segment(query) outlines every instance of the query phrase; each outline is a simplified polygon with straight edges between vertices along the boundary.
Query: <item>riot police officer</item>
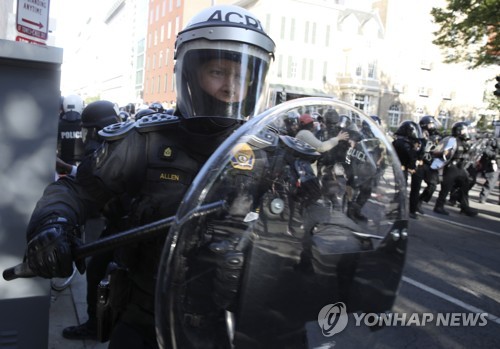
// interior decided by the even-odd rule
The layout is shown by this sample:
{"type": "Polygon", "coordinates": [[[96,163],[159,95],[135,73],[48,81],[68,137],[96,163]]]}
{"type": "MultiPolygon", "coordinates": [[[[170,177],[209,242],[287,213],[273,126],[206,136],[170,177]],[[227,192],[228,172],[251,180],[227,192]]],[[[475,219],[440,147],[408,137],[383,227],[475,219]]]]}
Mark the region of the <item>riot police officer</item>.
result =
{"type": "Polygon", "coordinates": [[[63,113],[59,120],[57,144],[57,155],[60,160],[70,165],[76,165],[83,159],[84,153],[84,149],[81,131],[81,115],[84,105],[83,99],[79,96],[74,94],[63,97],[63,113]]]}
{"type": "Polygon", "coordinates": [[[469,139],[468,130],[468,125],[464,122],[457,122],[452,125],[451,137],[443,139],[443,146],[439,148],[441,152],[440,156],[447,160],[443,169],[443,177],[439,194],[434,207],[434,212],[446,215],[450,213],[444,209],[446,198],[455,185],[460,191],[458,198],[460,202],[460,212],[472,217],[478,214],[477,210],[470,207],[469,205],[468,192],[470,188],[469,175],[464,167],[468,156],[469,147],[466,141],[469,139]]]}
{"type": "MultiPolygon", "coordinates": [[[[35,274],[47,278],[68,275],[72,270],[72,249],[80,243],[80,227],[84,224],[89,206],[102,207],[119,195],[129,194],[133,202],[128,220],[129,227],[139,226],[174,214],[187,189],[203,164],[220,144],[247,119],[257,114],[264,105],[263,95],[265,80],[275,45],[253,14],[237,6],[213,6],[195,16],[178,35],[175,54],[177,98],[175,115],[155,114],[145,116],[135,123],[126,123],[119,127],[107,127],[100,133],[106,142],[94,154],[92,160],[81,163],[76,180],[70,178],[51,184],[37,204],[27,230],[28,243],[26,257],[28,265],[35,274]]],[[[128,274],[120,288],[127,297],[122,314],[111,335],[110,348],[157,348],[154,320],[154,292],[158,265],[165,234],[117,251],[119,262],[126,266],[128,274]]],[[[76,261],[81,273],[85,270],[84,262],[76,261]]]]}
{"type": "Polygon", "coordinates": [[[485,181],[481,189],[479,197],[479,203],[485,203],[489,195],[495,186],[498,180],[498,176],[499,176],[497,159],[499,152],[499,148],[497,139],[494,136],[490,135],[484,140],[484,149],[480,159],[480,171],[484,177],[485,181]]]}
{"type": "MultiPolygon", "coordinates": [[[[438,132],[436,126],[438,123],[434,117],[430,116],[423,116],[419,122],[423,135],[421,150],[419,154],[419,158],[420,164],[417,168],[416,174],[412,179],[412,192],[417,193],[420,191],[422,181],[426,182],[426,188],[422,191],[418,197],[418,203],[415,211],[423,215],[424,213],[421,207],[422,202],[429,202],[439,183],[439,171],[430,167],[434,157],[433,153],[441,137],[438,132]]],[[[412,202],[412,197],[410,197],[410,202],[412,202]]]]}
{"type": "Polygon", "coordinates": [[[416,214],[418,204],[419,186],[417,187],[418,180],[413,179],[417,176],[417,163],[418,157],[421,147],[421,141],[423,137],[421,128],[418,124],[410,120],[406,120],[401,123],[395,133],[396,138],[393,142],[394,147],[398,155],[403,170],[405,174],[406,179],[408,179],[408,175],[411,175],[411,187],[410,192],[409,213],[410,217],[415,219],[418,218],[416,214]]]}

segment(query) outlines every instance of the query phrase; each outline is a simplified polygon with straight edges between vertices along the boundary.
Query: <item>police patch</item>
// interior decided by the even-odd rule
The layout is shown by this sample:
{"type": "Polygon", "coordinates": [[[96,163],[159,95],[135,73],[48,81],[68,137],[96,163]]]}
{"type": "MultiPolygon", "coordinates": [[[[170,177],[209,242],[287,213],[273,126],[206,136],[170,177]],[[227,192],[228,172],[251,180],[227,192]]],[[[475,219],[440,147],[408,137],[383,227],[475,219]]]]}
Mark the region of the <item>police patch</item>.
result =
{"type": "Polygon", "coordinates": [[[231,152],[232,153],[231,160],[231,164],[233,168],[243,170],[252,170],[254,166],[255,160],[255,155],[252,149],[249,145],[245,143],[241,143],[236,145],[231,152]]]}
{"type": "Polygon", "coordinates": [[[165,160],[172,160],[175,158],[176,152],[175,152],[173,147],[166,145],[164,145],[160,148],[159,153],[159,158],[165,160]]]}

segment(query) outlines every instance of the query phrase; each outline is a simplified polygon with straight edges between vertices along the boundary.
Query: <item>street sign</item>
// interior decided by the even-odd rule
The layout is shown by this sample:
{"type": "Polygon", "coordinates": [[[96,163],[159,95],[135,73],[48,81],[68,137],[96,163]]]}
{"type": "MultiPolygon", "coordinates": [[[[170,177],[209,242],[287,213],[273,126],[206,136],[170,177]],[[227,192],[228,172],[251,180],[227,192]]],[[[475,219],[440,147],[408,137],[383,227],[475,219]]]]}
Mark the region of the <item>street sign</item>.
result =
{"type": "Polygon", "coordinates": [[[23,34],[34,37],[39,39],[46,40],[48,35],[48,28],[49,14],[50,0],[17,0],[17,5],[16,27],[17,31],[23,34]]]}
{"type": "Polygon", "coordinates": [[[19,42],[23,42],[33,44],[42,45],[46,45],[46,43],[44,42],[38,41],[28,38],[27,38],[20,36],[16,36],[15,41],[19,42]]]}

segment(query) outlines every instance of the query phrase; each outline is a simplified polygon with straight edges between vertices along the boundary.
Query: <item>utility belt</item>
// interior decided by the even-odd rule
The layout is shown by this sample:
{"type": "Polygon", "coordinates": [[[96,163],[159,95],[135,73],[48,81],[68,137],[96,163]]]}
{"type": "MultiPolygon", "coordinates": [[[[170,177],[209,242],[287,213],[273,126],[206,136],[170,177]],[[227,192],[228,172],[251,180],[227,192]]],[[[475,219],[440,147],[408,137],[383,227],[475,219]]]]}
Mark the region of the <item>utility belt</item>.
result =
{"type": "Polygon", "coordinates": [[[120,267],[115,263],[111,262],[108,268],[105,278],[99,283],[97,291],[97,336],[99,341],[104,342],[109,340],[113,329],[129,301],[130,295],[130,281],[127,269],[120,267]]]}

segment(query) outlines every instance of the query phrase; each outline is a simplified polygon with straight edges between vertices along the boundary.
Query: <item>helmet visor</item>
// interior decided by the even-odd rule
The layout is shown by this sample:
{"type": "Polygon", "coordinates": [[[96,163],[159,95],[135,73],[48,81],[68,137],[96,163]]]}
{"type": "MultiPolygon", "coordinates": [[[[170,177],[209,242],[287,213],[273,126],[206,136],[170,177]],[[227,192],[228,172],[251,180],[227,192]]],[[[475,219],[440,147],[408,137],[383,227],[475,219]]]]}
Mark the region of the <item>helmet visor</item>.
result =
{"type": "Polygon", "coordinates": [[[265,91],[265,80],[269,65],[270,55],[266,52],[251,45],[231,42],[211,42],[207,40],[186,43],[178,53],[176,65],[176,81],[179,110],[184,117],[223,117],[244,120],[260,112],[264,103],[265,91]]]}

